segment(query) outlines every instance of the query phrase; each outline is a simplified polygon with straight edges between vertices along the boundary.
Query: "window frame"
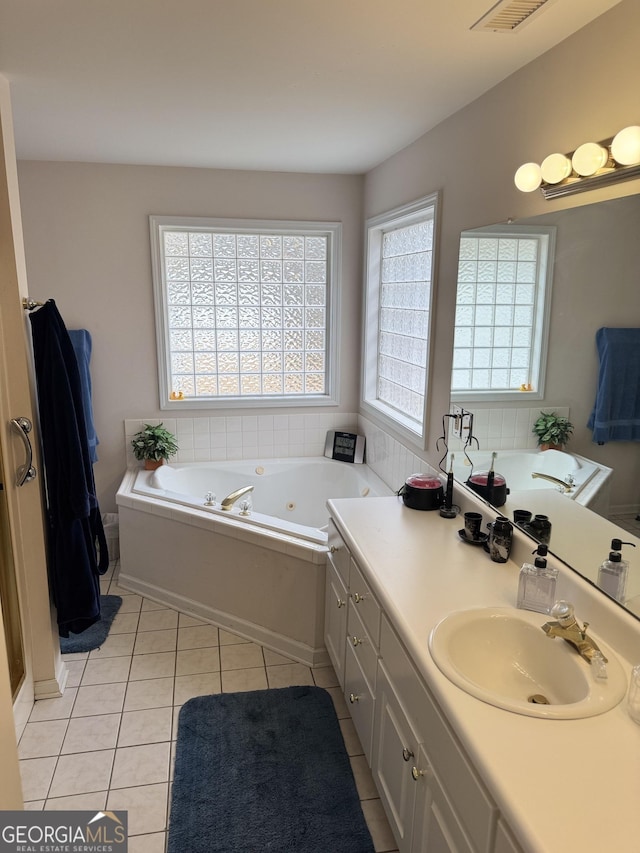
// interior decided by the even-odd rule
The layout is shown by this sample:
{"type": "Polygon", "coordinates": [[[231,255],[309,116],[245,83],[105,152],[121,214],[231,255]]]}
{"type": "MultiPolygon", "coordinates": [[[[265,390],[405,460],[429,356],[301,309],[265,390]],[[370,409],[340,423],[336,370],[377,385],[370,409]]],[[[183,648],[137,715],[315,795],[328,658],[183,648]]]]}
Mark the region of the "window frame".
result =
{"type": "Polygon", "coordinates": [[[156,333],[159,402],[161,411],[174,411],[181,408],[201,410],[325,406],[339,405],[339,376],[337,346],[340,336],[340,303],[342,256],[342,226],[341,222],[246,219],[149,215],[154,305],[156,333]],[[325,392],[321,394],[277,395],[236,395],[170,400],[170,379],[171,375],[167,299],[164,271],[164,254],[162,250],[162,234],[170,230],[209,231],[266,235],[284,233],[303,236],[326,236],[328,252],[326,296],[327,304],[325,392]]]}
{"type": "MultiPolygon", "coordinates": [[[[540,270],[536,284],[535,318],[533,326],[532,359],[532,376],[537,390],[531,391],[522,391],[518,389],[499,390],[495,389],[451,390],[451,402],[480,402],[521,401],[525,398],[532,400],[542,400],[545,396],[546,373],[552,298],[552,288],[555,262],[556,226],[529,225],[523,224],[497,224],[463,231],[460,237],[470,236],[475,238],[517,235],[542,238],[546,245],[545,257],[540,259],[540,270]],[[543,287],[543,296],[542,303],[539,297],[541,283],[543,287]]],[[[455,319],[454,321],[454,337],[452,353],[452,372],[455,343],[455,319]]],[[[457,294],[458,280],[456,276],[456,293],[455,310],[457,310],[457,294]]]]}
{"type": "Polygon", "coordinates": [[[422,450],[426,449],[433,339],[433,326],[438,263],[440,192],[434,192],[410,203],[367,219],[365,224],[364,282],[362,349],[361,395],[360,406],[364,414],[374,418],[390,431],[397,434],[403,441],[422,450]],[[429,303],[428,335],[425,366],[424,402],[421,423],[417,424],[397,410],[377,399],[378,359],[381,277],[381,253],[383,237],[386,232],[415,224],[430,218],[433,223],[433,235],[431,251],[431,275],[429,303]]]}

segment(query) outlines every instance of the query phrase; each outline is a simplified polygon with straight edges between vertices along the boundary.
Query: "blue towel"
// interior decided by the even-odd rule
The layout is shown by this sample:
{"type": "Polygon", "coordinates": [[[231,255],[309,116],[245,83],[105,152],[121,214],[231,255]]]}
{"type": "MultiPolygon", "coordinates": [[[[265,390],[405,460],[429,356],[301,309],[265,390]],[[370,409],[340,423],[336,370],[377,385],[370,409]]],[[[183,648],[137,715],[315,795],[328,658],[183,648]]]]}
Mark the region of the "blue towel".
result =
{"type": "Polygon", "coordinates": [[[602,444],[608,441],[640,441],[640,328],[600,328],[596,334],[596,344],[600,361],[597,392],[593,410],[587,424],[588,428],[593,429],[593,441],[602,444]]]}
{"type": "Polygon", "coordinates": [[[90,363],[92,348],[92,340],[89,332],[83,328],[78,330],[67,330],[72,343],[78,364],[80,376],[83,409],[85,417],[90,460],[95,463],[98,459],[96,447],[99,443],[94,424],[92,408],[92,388],[90,370],[90,363]]]}

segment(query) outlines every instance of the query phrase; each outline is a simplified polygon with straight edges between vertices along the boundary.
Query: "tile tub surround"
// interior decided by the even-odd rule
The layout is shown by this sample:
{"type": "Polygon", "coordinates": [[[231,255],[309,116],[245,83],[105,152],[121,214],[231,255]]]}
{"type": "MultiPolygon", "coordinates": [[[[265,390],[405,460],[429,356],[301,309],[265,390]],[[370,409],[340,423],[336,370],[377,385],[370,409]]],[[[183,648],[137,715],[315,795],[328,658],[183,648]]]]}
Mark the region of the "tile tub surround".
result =
{"type": "MultiPolygon", "coordinates": [[[[532,407],[504,408],[480,408],[472,403],[456,403],[473,414],[473,433],[480,443],[480,447],[498,450],[529,449],[536,449],[538,445],[537,437],[532,431],[533,425],[540,415],[541,410],[556,412],[559,416],[570,418],[570,411],[568,407],[549,405],[532,407]]],[[[463,443],[453,435],[453,421],[449,419],[449,450],[455,452],[462,450],[463,443]]]]}
{"type": "Polygon", "coordinates": [[[213,626],[129,592],[117,585],[117,563],[101,581],[102,591],[123,596],[123,604],[104,647],[89,653],[64,656],[70,677],[64,697],[36,702],[19,744],[26,809],[127,809],[129,814],[129,853],[160,853],[164,850],[179,710],[184,702],[196,695],[308,684],[326,688],[334,700],[366,819],[378,853],[397,850],[332,667],[311,669],[213,626]]]}
{"type": "Polygon", "coordinates": [[[366,437],[366,462],[383,481],[394,491],[398,490],[410,474],[421,472],[429,472],[436,473],[434,468],[421,457],[384,430],[365,417],[358,416],[358,432],[366,437]]]}
{"type": "Polygon", "coordinates": [[[154,425],[162,422],[165,427],[176,436],[179,449],[174,461],[181,462],[232,460],[259,458],[280,458],[323,455],[327,430],[333,429],[356,432],[357,415],[352,413],[335,414],[291,414],[225,417],[221,416],[181,417],[126,419],[124,425],[127,468],[139,465],[131,450],[131,439],[147,422],[154,425]]]}
{"type": "Polygon", "coordinates": [[[257,458],[289,458],[299,456],[323,456],[327,430],[339,430],[357,433],[366,437],[365,461],[390,489],[397,490],[411,473],[433,469],[426,461],[388,433],[366,418],[355,413],[336,414],[312,414],[218,417],[125,419],[124,426],[127,467],[136,467],[141,464],[135,459],[131,450],[131,438],[147,423],[161,423],[177,436],[179,450],[174,459],[178,462],[236,460],[257,458]]]}

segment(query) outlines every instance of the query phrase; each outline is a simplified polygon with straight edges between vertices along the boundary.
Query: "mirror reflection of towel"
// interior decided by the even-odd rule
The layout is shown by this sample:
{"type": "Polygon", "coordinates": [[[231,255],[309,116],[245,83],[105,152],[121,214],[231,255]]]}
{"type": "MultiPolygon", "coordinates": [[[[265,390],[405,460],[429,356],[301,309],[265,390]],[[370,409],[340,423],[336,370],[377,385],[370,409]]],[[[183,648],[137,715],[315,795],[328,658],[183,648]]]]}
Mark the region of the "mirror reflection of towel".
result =
{"type": "Polygon", "coordinates": [[[593,441],[602,444],[611,441],[640,441],[640,328],[609,328],[603,327],[596,332],[596,344],[600,361],[597,392],[593,410],[587,424],[588,428],[593,429],[593,441]]]}
{"type": "Polygon", "coordinates": [[[85,419],[91,461],[95,463],[98,458],[96,449],[99,442],[95,429],[92,408],[92,388],[90,370],[90,363],[92,348],[92,341],[90,333],[84,329],[77,330],[67,330],[72,343],[78,364],[80,376],[83,408],[85,419]]]}

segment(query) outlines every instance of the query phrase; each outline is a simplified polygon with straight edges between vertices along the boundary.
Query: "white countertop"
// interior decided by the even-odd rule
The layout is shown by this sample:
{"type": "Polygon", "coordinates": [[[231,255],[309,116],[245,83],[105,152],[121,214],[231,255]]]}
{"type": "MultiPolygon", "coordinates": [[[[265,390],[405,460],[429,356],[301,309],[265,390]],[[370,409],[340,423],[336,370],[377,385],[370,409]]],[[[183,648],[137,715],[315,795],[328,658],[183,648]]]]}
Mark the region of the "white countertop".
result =
{"type": "MultiPolygon", "coordinates": [[[[575,720],[547,720],[520,715],[483,703],[452,684],[438,669],[427,649],[430,630],[451,611],[482,606],[515,606],[519,563],[493,563],[485,551],[461,542],[457,533],[463,521],[442,519],[437,512],[419,512],[406,508],[399,497],[330,500],[330,512],[354,557],[367,576],[373,591],[404,643],[523,849],[540,853],[565,853],[569,848],[584,853],[632,852],[640,850],[640,727],[628,717],[625,698],[616,708],[599,716],[575,720]]],[[[640,663],[640,625],[572,572],[560,565],[557,596],[575,601],[577,619],[591,623],[590,632],[615,651],[628,677],[632,663],[640,663]]],[[[478,507],[488,521],[492,517],[485,507],[478,507]]]]}

